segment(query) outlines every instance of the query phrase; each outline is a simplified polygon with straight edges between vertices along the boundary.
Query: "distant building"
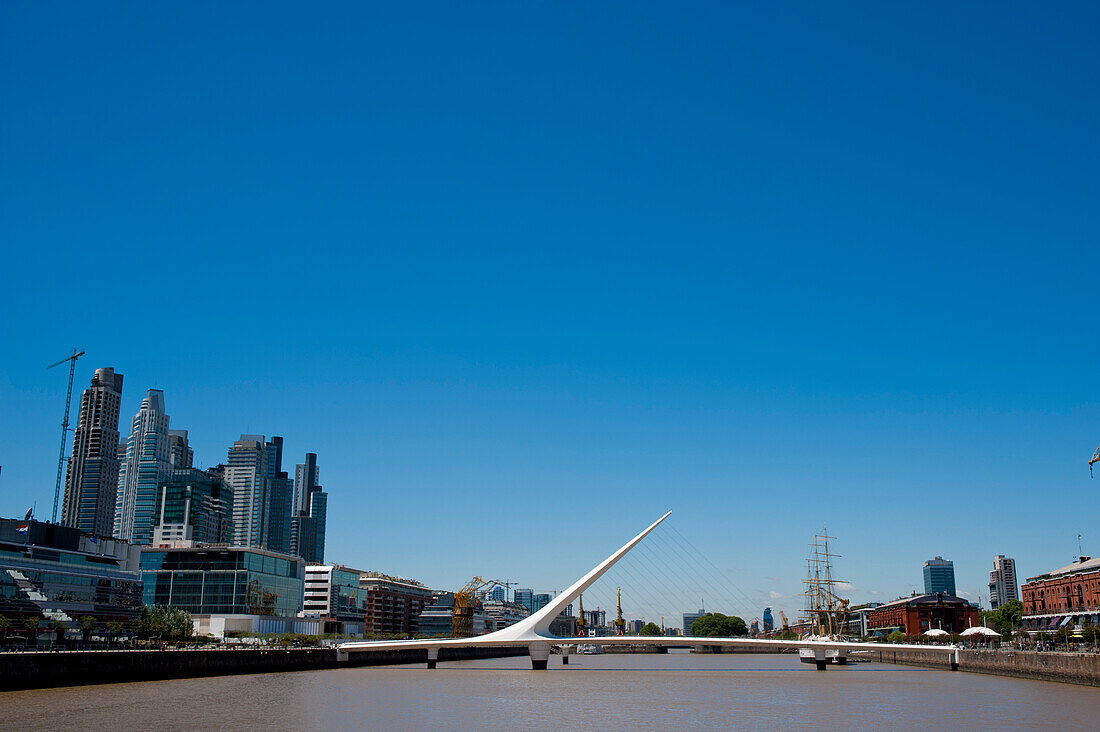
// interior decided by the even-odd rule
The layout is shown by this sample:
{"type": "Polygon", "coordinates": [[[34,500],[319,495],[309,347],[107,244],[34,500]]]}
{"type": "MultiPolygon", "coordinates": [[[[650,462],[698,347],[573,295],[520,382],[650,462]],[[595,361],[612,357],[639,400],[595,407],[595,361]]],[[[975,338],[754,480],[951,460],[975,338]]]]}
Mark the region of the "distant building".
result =
{"type": "Polygon", "coordinates": [[[487,599],[482,604],[482,611],[491,618],[492,623],[489,629],[491,632],[505,628],[531,615],[526,607],[518,603],[491,599],[487,599]]]}
{"type": "Polygon", "coordinates": [[[697,613],[683,613],[683,635],[691,635],[692,633],[691,629],[694,621],[706,615],[705,610],[701,608],[697,613]]]}
{"type": "Polygon", "coordinates": [[[293,490],[293,503],[290,521],[290,550],[312,562],[322,563],[325,553],[328,495],[319,483],[319,472],[316,453],[307,453],[305,462],[297,465],[293,490]]]}
{"type": "Polygon", "coordinates": [[[298,557],[245,547],[215,547],[163,548],[147,547],[142,550],[140,563],[146,604],[180,608],[193,614],[273,616],[292,617],[302,611],[305,569],[305,562],[298,557]]]}
{"type": "Polygon", "coordinates": [[[598,608],[594,610],[585,610],[584,613],[586,627],[590,636],[602,636],[612,634],[606,623],[606,612],[598,608]]]}
{"type": "Polygon", "coordinates": [[[494,587],[489,594],[489,599],[500,602],[503,602],[507,600],[507,588],[499,585],[494,587]]]}
{"type": "Polygon", "coordinates": [[[118,430],[123,379],[123,375],[115,373],[113,368],[101,368],[96,370],[90,386],[82,393],[78,423],[73,433],[72,453],[68,463],[61,517],[61,524],[89,533],[104,536],[112,534],[120,464],[117,449],[120,438],[118,430]]]}
{"type": "Polygon", "coordinates": [[[990,574],[989,590],[991,609],[995,610],[1011,600],[1018,600],[1017,581],[1014,559],[1008,558],[1003,555],[997,555],[994,559],[994,567],[990,574]]]}
{"type": "Polygon", "coordinates": [[[152,545],[160,547],[167,546],[183,547],[198,544],[229,544],[233,535],[232,516],[232,493],[223,481],[220,471],[215,470],[206,472],[192,468],[171,470],[169,475],[158,487],[152,545]]]}
{"type": "Polygon", "coordinates": [[[945,593],[939,592],[903,598],[883,604],[866,612],[868,632],[863,635],[886,635],[895,630],[909,635],[918,635],[930,629],[940,629],[950,633],[960,633],[970,627],[980,625],[979,610],[965,599],[945,593]]]}
{"type": "MultiPolygon", "coordinates": [[[[234,545],[295,554],[292,540],[291,511],[293,487],[286,473],[282,471],[282,457],[283,439],[277,435],[269,441],[262,435],[243,434],[228,451],[225,475],[233,495],[234,545]]],[[[312,561],[318,558],[310,556],[305,559],[312,561]]]]}
{"type": "Polygon", "coordinates": [[[397,634],[414,635],[421,632],[419,620],[424,608],[431,604],[433,597],[432,591],[419,582],[374,572],[363,572],[360,576],[360,586],[367,594],[365,621],[365,632],[376,634],[397,634]]]}
{"type": "Polygon", "coordinates": [[[1022,622],[1030,630],[1049,630],[1081,624],[1100,625],[1100,559],[1082,555],[1077,561],[1071,564],[1034,577],[1028,578],[1021,588],[1024,611],[1022,622]]]}
{"type": "Polygon", "coordinates": [[[551,595],[547,593],[537,593],[533,595],[531,612],[536,612],[550,603],[551,595]]]}
{"type": "Polygon", "coordinates": [[[0,614],[22,631],[22,618],[38,618],[44,631],[46,621],[55,621],[70,632],[76,631],[78,618],[91,615],[102,626],[109,622],[131,623],[139,616],[142,606],[142,584],[138,573],[140,549],[126,542],[83,532],[74,528],[32,520],[0,519],[0,614]]]}
{"type": "Polygon", "coordinates": [[[549,628],[549,632],[559,637],[567,638],[578,637],[577,618],[569,612],[563,612],[552,620],[549,628]]]}
{"type": "Polygon", "coordinates": [[[184,469],[193,467],[193,463],[194,453],[188,442],[188,430],[169,430],[168,436],[169,442],[169,463],[173,469],[184,469]]]}
{"type": "Polygon", "coordinates": [[[641,630],[645,625],[645,621],[638,619],[627,620],[626,627],[626,633],[633,635],[639,634],[641,630]]]}
{"type": "Polygon", "coordinates": [[[853,636],[859,638],[865,637],[871,634],[868,619],[871,612],[883,604],[879,602],[873,602],[852,607],[849,612],[847,624],[842,630],[845,635],[853,636]]]}
{"type": "Polygon", "coordinates": [[[756,637],[760,632],[760,623],[756,620],[752,620],[750,624],[749,632],[751,636],[756,637]]]}
{"type": "Polygon", "coordinates": [[[522,605],[527,608],[529,612],[534,612],[534,595],[533,590],[526,588],[517,588],[514,592],[514,601],[522,605]]]}
{"type": "Polygon", "coordinates": [[[945,560],[939,556],[925,562],[923,568],[924,586],[925,594],[929,594],[941,592],[954,596],[956,592],[956,588],[953,561],[945,560]]]}
{"type": "MultiPolygon", "coordinates": [[[[453,633],[454,592],[434,592],[428,603],[424,605],[418,620],[418,631],[420,636],[435,637],[451,637],[453,633]]],[[[482,635],[487,633],[492,622],[491,618],[479,608],[474,611],[472,622],[474,635],[482,635]]]]}
{"type": "Polygon", "coordinates": [[[113,536],[140,545],[151,545],[156,518],[157,488],[172,469],[170,461],[169,418],[166,412],[163,390],[149,389],[137,414],[133,417],[124,460],[120,466],[113,527],[113,536]]]}
{"type": "MultiPolygon", "coordinates": [[[[765,607],[763,614],[763,633],[770,633],[774,628],[774,621],[771,609],[770,607],[765,607]]],[[[687,628],[686,624],[684,628],[687,628]]]]}

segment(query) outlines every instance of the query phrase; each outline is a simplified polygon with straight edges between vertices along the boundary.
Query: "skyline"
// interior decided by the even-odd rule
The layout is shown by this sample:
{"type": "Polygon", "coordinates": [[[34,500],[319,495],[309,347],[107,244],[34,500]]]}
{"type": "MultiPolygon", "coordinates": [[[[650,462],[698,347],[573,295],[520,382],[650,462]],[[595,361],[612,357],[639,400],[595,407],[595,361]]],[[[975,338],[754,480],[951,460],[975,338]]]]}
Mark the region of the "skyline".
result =
{"type": "Polygon", "coordinates": [[[8,243],[0,273],[0,516],[49,515],[66,374],[44,368],[80,346],[74,393],[102,366],[125,375],[120,422],[127,426],[147,389],[164,389],[173,428],[188,430],[197,466],[217,465],[240,434],[282,435],[290,466],[316,452],[329,498],[328,559],[455,589],[475,574],[517,580],[538,591],[560,587],[661,513],[748,591],[789,596],[799,592],[808,542],[824,523],[837,538],[838,574],[854,583],[853,598],[886,600],[922,587],[921,565],[938,554],[954,562],[959,592],[984,596],[995,554],[1015,558],[1019,581],[1069,563],[1082,533],[1084,554],[1100,555],[1087,461],[1100,439],[1093,314],[1097,311],[1100,101],[1090,94],[1100,54],[1090,36],[1100,10],[1087,2],[1006,14],[994,3],[946,9],[786,4],[771,7],[487,8],[333,6],[325,16],[285,4],[196,5],[184,10],[61,3],[46,7],[6,4],[0,30],[0,92],[15,112],[0,119],[0,237],[8,243]]]}

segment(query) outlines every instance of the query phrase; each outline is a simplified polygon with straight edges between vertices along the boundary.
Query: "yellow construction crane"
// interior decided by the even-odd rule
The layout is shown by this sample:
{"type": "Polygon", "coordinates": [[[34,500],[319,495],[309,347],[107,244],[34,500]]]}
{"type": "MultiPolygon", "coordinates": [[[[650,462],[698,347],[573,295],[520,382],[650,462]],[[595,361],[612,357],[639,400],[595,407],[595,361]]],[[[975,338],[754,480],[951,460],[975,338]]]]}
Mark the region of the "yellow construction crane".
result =
{"type": "Polygon", "coordinates": [[[1100,461],[1100,446],[1098,446],[1089,462],[1090,476],[1091,478],[1092,474],[1093,464],[1100,461]]]}
{"type": "Polygon", "coordinates": [[[475,575],[466,585],[463,589],[454,593],[454,606],[452,616],[452,635],[456,638],[465,638],[473,636],[473,618],[474,612],[483,596],[494,587],[504,583],[493,580],[485,580],[475,575]]]}
{"type": "Polygon", "coordinates": [[[779,612],[781,618],[782,624],[782,630],[786,631],[789,630],[789,623],[787,617],[781,609],[779,612]]]}
{"type": "Polygon", "coordinates": [[[617,635],[625,635],[625,621],[623,617],[621,603],[621,588],[617,588],[617,617],[614,623],[616,627],[617,635]]]}
{"type": "Polygon", "coordinates": [[[579,609],[577,627],[577,637],[586,637],[586,625],[583,604],[583,594],[578,597],[579,609]]]}

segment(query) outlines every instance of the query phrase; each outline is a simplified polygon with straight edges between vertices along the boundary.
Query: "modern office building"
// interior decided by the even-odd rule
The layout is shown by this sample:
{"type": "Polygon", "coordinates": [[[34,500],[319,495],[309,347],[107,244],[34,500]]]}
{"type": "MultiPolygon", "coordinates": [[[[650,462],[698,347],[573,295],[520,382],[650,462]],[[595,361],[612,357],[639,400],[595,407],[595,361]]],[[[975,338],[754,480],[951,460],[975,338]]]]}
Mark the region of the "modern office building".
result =
{"type": "Polygon", "coordinates": [[[960,633],[970,627],[980,625],[979,610],[965,599],[942,592],[937,592],[903,598],[883,604],[870,610],[867,614],[867,634],[878,635],[887,635],[891,632],[896,631],[915,636],[931,629],[939,629],[951,633],[960,633]]]}
{"type": "Polygon", "coordinates": [[[187,430],[169,430],[168,436],[169,442],[169,463],[173,469],[193,468],[193,464],[194,454],[193,449],[189,446],[187,430]]]}
{"type": "Polygon", "coordinates": [[[952,596],[956,595],[956,588],[953,562],[938,556],[934,558],[925,562],[923,568],[924,588],[925,594],[944,593],[952,596]]]}
{"type": "Polygon", "coordinates": [[[159,547],[183,547],[201,544],[230,544],[233,536],[232,515],[232,494],[224,482],[220,470],[203,471],[192,468],[171,470],[169,475],[158,487],[155,524],[153,534],[152,545],[159,547]]]}
{"type": "Polygon", "coordinates": [[[262,435],[243,434],[228,451],[225,475],[233,494],[234,545],[268,549],[272,551],[294,553],[291,538],[290,514],[292,497],[287,475],[281,471],[283,438],[276,436],[269,441],[262,435]]]}
{"type": "Polygon", "coordinates": [[[112,533],[120,465],[117,450],[120,437],[118,428],[124,375],[115,373],[113,368],[101,368],[96,370],[90,386],[82,393],[78,423],[74,431],[71,457],[68,462],[61,518],[61,524],[89,533],[106,536],[112,533]]]}
{"type": "Polygon", "coordinates": [[[870,635],[870,628],[868,620],[870,613],[875,609],[881,606],[884,603],[872,602],[852,607],[849,612],[846,626],[843,629],[844,634],[850,636],[858,638],[862,638],[870,635]]]}
{"type": "Polygon", "coordinates": [[[360,576],[360,586],[367,594],[365,621],[365,629],[368,634],[391,634],[414,635],[421,632],[419,622],[423,609],[433,603],[433,592],[418,581],[392,576],[377,572],[363,572],[360,576]]]}
{"type": "MultiPolygon", "coordinates": [[[[766,607],[763,612],[762,621],[763,633],[770,633],[774,628],[774,620],[771,609],[770,607],[766,607]]],[[[685,632],[689,629],[685,626],[685,632]]]]}
{"type": "Polygon", "coordinates": [[[284,617],[297,616],[302,609],[306,562],[297,557],[253,548],[223,546],[218,547],[163,548],[145,547],[141,553],[140,565],[145,604],[179,608],[194,614],[277,616],[284,617]]]}
{"type": "Polygon", "coordinates": [[[535,593],[532,598],[532,605],[531,612],[537,612],[550,603],[551,597],[550,593],[535,593]]]}
{"type": "Polygon", "coordinates": [[[516,588],[514,592],[514,602],[518,603],[527,608],[529,612],[533,612],[534,608],[534,593],[532,589],[526,588],[516,588]]]}
{"type": "Polygon", "coordinates": [[[994,567],[990,574],[989,591],[991,609],[996,610],[1009,601],[1019,599],[1014,559],[1008,558],[1003,555],[996,555],[994,559],[994,567]]]}
{"type": "MultiPolygon", "coordinates": [[[[430,637],[451,637],[453,632],[454,592],[433,592],[418,617],[418,635],[430,637]]],[[[488,632],[492,621],[490,617],[480,607],[474,610],[472,621],[472,630],[474,635],[482,635],[488,632]]],[[[552,626],[550,632],[555,632],[552,626]]]]}
{"type": "Polygon", "coordinates": [[[307,452],[305,462],[296,466],[292,512],[290,520],[290,551],[314,563],[323,563],[325,552],[325,541],[327,518],[327,505],[328,495],[318,482],[319,474],[316,454],[307,452]]]}
{"type": "Polygon", "coordinates": [[[1021,588],[1024,611],[1022,623],[1031,630],[1051,630],[1083,624],[1100,625],[1100,559],[1082,555],[1074,563],[1034,577],[1028,578],[1021,588]]]}
{"type": "Polygon", "coordinates": [[[507,601],[507,588],[503,586],[497,586],[493,587],[489,594],[489,599],[499,602],[507,601]]]}
{"type": "Polygon", "coordinates": [[[32,520],[0,519],[0,614],[19,627],[23,618],[39,619],[41,628],[49,621],[56,621],[61,627],[73,631],[80,617],[92,616],[102,627],[109,622],[130,623],[139,616],[142,606],[142,586],[139,574],[139,549],[125,542],[84,532],[74,528],[32,520]]]}
{"type": "Polygon", "coordinates": [[[135,544],[146,545],[151,543],[156,514],[157,488],[171,470],[169,431],[169,418],[165,411],[164,393],[160,390],[149,389],[139,411],[132,419],[130,434],[126,444],[126,456],[120,467],[113,528],[113,536],[135,544]]]}
{"type": "Polygon", "coordinates": [[[684,635],[691,635],[691,628],[694,621],[706,615],[705,610],[701,608],[697,613],[684,613],[682,618],[683,626],[682,626],[684,635]]]}
{"type": "Polygon", "coordinates": [[[645,626],[645,621],[640,619],[632,619],[627,621],[626,626],[626,633],[630,635],[635,635],[640,634],[641,629],[645,626]]]}

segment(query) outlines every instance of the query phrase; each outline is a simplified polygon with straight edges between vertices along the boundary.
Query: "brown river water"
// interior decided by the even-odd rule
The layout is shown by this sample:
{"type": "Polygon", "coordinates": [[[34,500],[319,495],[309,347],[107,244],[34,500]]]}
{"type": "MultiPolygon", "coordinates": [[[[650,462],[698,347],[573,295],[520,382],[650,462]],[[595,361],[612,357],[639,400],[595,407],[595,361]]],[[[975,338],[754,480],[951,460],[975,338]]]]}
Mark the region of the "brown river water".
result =
{"type": "Polygon", "coordinates": [[[0,693],[0,718],[7,730],[43,730],[358,729],[614,729],[790,729],[821,725],[828,729],[1100,729],[1100,688],[872,663],[853,664],[820,672],[789,655],[698,655],[674,652],[667,655],[571,656],[569,666],[553,655],[548,672],[531,671],[526,657],[443,663],[435,670],[413,665],[131,683],[0,693]]]}

